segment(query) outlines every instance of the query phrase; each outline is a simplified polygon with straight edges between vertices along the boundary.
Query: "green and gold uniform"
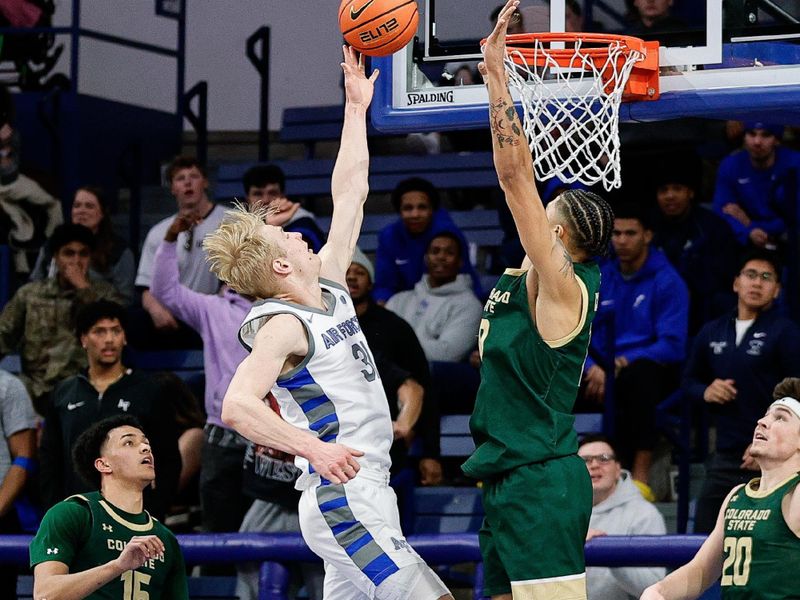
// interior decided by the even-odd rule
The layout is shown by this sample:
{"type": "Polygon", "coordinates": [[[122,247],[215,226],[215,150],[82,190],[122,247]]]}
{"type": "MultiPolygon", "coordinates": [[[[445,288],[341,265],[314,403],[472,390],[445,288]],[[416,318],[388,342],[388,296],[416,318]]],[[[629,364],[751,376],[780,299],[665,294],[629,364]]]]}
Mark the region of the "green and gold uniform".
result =
{"type": "Polygon", "coordinates": [[[525,270],[508,269],[496,284],[485,306],[479,333],[479,346],[482,355],[481,382],[470,426],[477,449],[461,468],[467,476],[483,480],[485,519],[480,535],[485,571],[485,595],[510,593],[512,582],[546,580],[558,583],[544,592],[543,598],[578,598],[585,594],[583,546],[591,513],[592,489],[587,467],[577,455],[577,437],[572,414],[590,341],[591,325],[597,306],[600,272],[595,262],[573,263],[582,294],[582,318],[572,333],[561,340],[543,340],[530,313],[525,270]]]}
{"type": "Polygon", "coordinates": [[[800,481],[800,474],[795,474],[772,491],[765,493],[758,491],[760,479],[754,479],[734,493],[724,510],[723,562],[721,579],[722,599],[727,600],[757,600],[800,599],[800,580],[793,574],[800,556],[800,539],[786,524],[782,509],[782,502],[786,494],[792,491],[800,481]]]}
{"type": "Polygon", "coordinates": [[[67,565],[71,574],[99,566],[117,558],[133,536],[157,535],[165,545],[165,554],[149,560],[137,570],[125,572],[118,580],[112,581],[88,596],[88,600],[188,600],[188,591],[184,563],[176,538],[165,526],[145,512],[133,515],[111,505],[98,491],[70,497],[52,507],[46,514],[39,529],[30,546],[30,567],[49,561],[58,561],[67,565]]]}

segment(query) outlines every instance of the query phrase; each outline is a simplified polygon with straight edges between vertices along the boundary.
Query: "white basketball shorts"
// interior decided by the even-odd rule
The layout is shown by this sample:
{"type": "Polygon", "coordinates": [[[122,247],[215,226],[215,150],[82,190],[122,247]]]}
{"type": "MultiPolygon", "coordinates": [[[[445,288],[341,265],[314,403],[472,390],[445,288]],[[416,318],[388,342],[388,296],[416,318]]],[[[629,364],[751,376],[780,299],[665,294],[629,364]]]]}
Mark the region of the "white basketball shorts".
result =
{"type": "Polygon", "coordinates": [[[416,586],[419,576],[407,577],[411,572],[420,573],[429,571],[442,587],[426,595],[432,600],[448,593],[446,588],[408,543],[401,530],[396,495],[388,483],[388,474],[378,473],[362,468],[354,479],[344,484],[321,484],[303,491],[299,505],[300,527],[306,543],[325,563],[325,599],[337,600],[345,598],[383,600],[397,595],[397,585],[403,582],[416,586]]]}

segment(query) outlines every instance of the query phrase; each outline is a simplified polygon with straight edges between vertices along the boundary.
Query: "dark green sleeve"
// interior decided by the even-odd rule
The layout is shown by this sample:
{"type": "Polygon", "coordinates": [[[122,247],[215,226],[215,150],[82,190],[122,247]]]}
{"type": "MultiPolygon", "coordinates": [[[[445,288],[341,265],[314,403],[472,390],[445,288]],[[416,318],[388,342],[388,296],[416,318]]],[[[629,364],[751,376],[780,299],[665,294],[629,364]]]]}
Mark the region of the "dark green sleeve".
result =
{"type": "Polygon", "coordinates": [[[29,549],[31,567],[43,562],[56,561],[70,565],[76,554],[84,544],[88,536],[91,525],[91,515],[88,506],[76,499],[62,501],[54,506],[46,513],[29,549]]]}
{"type": "Polygon", "coordinates": [[[171,553],[174,558],[172,562],[170,573],[164,587],[164,600],[189,600],[188,585],[187,581],[185,564],[178,542],[174,536],[170,536],[172,541],[172,551],[171,553]]]}

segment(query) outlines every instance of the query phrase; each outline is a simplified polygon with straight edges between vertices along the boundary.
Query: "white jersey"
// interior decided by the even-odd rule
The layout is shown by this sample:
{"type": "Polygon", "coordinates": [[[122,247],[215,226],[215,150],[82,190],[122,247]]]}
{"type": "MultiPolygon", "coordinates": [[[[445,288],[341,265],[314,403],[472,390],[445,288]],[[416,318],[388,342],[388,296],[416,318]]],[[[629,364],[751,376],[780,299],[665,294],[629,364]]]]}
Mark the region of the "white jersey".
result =
{"type": "MultiPolygon", "coordinates": [[[[365,453],[358,460],[362,467],[387,473],[390,466],[389,449],[394,438],[388,404],[373,357],[359,323],[349,293],[336,283],[320,279],[326,311],[271,298],[254,304],[240,328],[239,339],[250,352],[257,331],[272,315],[291,314],[297,317],[306,328],[309,352],[299,365],[279,378],[271,390],[279,404],[283,419],[294,426],[314,433],[322,441],[340,443],[365,453]]],[[[295,486],[301,490],[320,482],[306,459],[297,456],[294,464],[303,471],[295,486]]]]}

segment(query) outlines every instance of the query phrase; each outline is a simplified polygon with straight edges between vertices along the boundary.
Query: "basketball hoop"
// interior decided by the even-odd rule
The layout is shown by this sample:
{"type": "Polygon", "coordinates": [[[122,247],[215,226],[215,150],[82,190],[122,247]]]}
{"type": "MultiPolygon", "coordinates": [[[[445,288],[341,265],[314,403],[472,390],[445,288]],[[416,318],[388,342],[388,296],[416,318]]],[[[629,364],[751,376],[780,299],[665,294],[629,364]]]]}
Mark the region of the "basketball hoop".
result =
{"type": "Polygon", "coordinates": [[[620,185],[619,107],[622,101],[656,100],[659,94],[658,42],[646,42],[636,37],[588,33],[534,33],[507,35],[507,53],[505,66],[510,85],[519,93],[524,112],[524,127],[534,159],[537,178],[541,180],[557,177],[566,183],[579,181],[589,186],[601,182],[607,191],[620,185]]]}

